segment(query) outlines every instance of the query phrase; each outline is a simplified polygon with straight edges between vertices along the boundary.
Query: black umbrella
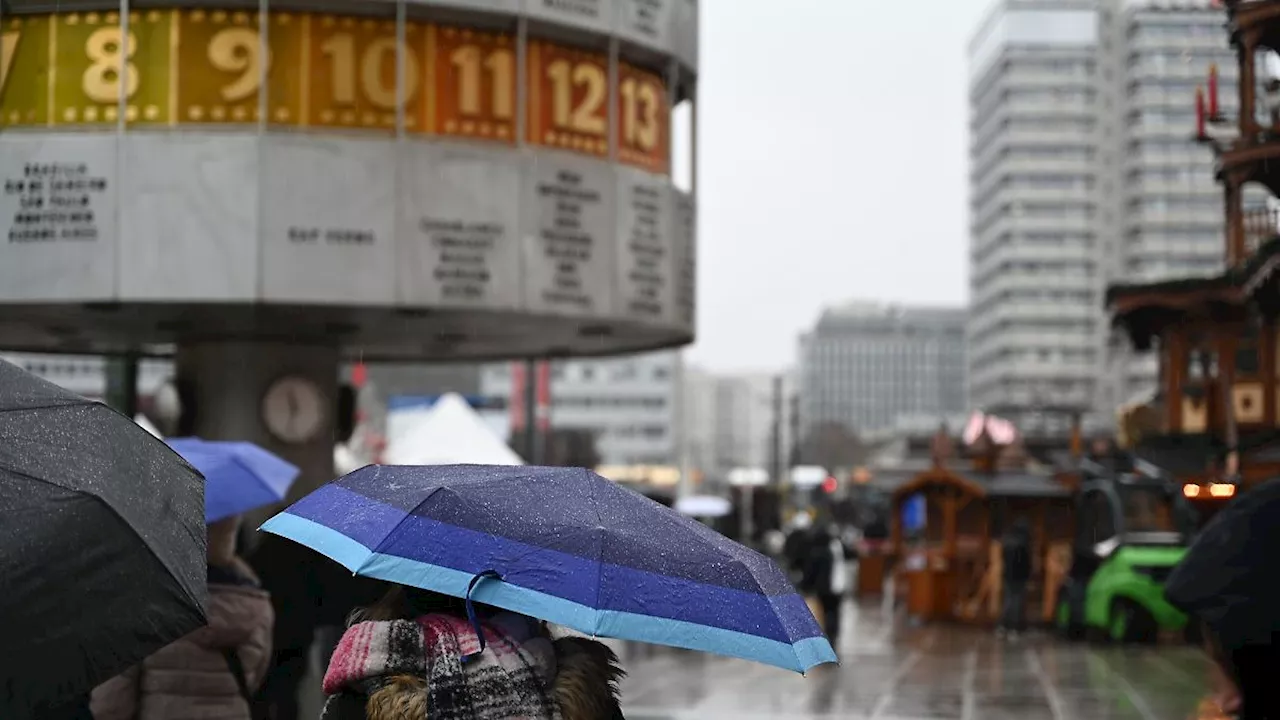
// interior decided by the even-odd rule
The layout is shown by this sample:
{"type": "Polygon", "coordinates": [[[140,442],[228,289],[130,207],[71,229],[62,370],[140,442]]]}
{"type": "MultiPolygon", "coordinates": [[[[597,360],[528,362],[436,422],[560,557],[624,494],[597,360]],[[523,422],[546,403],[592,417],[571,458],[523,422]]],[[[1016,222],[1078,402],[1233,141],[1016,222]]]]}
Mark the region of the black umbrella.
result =
{"type": "Polygon", "coordinates": [[[1196,539],[1166,581],[1165,594],[1170,603],[1188,614],[1203,620],[1213,629],[1224,646],[1235,647],[1256,643],[1270,644],[1273,633],[1280,632],[1280,578],[1275,559],[1280,549],[1280,480],[1270,480],[1244,494],[1218,513],[1196,539]]]}
{"type": "Polygon", "coordinates": [[[86,692],[160,648],[205,624],[207,603],[203,479],[185,461],[127,417],[0,361],[0,629],[0,718],[26,717],[37,707],[86,692]]]}

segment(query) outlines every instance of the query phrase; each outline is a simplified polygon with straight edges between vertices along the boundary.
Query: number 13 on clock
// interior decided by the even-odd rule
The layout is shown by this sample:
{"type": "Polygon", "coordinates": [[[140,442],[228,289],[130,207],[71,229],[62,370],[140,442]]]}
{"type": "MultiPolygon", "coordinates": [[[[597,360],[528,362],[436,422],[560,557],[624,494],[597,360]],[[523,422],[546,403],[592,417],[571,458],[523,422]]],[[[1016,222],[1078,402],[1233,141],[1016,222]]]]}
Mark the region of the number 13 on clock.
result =
{"type": "Polygon", "coordinates": [[[671,113],[667,87],[660,75],[621,62],[619,69],[618,109],[615,115],[618,123],[619,161],[654,172],[665,173],[669,170],[669,138],[671,113]]]}

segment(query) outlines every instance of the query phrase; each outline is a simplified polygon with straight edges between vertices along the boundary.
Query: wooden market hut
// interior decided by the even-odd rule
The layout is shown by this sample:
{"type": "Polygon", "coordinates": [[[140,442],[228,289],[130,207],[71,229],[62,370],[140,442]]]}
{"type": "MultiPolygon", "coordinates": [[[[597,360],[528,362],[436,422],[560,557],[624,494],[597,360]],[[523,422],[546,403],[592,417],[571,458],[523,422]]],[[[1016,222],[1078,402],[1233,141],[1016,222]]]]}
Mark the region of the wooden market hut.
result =
{"type": "Polygon", "coordinates": [[[1020,467],[1003,467],[991,462],[995,455],[1016,453],[1016,448],[1002,447],[975,459],[974,468],[962,469],[939,461],[893,491],[891,525],[891,555],[894,561],[895,587],[904,594],[909,612],[924,620],[958,619],[978,623],[994,622],[999,614],[1001,565],[1000,534],[1015,517],[1026,517],[1033,535],[1033,575],[1029,600],[1034,609],[1027,617],[1042,616],[1042,608],[1048,608],[1064,569],[1059,561],[1064,545],[1069,548],[1073,530],[1073,490],[1050,474],[1034,473],[1020,467]],[[925,524],[921,536],[907,539],[902,523],[902,510],[908,499],[918,495],[925,499],[925,524]]]}

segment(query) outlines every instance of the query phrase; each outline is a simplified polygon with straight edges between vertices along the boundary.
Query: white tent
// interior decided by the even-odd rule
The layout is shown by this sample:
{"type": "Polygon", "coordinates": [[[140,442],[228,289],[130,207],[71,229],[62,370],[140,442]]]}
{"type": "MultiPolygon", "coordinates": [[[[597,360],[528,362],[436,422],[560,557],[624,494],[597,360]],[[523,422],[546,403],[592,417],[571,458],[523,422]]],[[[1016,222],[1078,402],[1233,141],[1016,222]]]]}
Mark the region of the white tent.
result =
{"type": "Polygon", "coordinates": [[[460,395],[449,393],[440,398],[428,412],[390,439],[384,458],[385,464],[408,465],[484,464],[495,465],[524,465],[524,461],[497,436],[483,418],[460,395]]]}
{"type": "Polygon", "coordinates": [[[346,444],[340,443],[334,445],[334,466],[336,474],[340,476],[350,473],[366,465],[356,455],[346,444]]]}
{"type": "Polygon", "coordinates": [[[682,514],[697,518],[717,518],[729,515],[732,510],[732,503],[727,499],[716,496],[702,495],[697,495],[677,498],[674,509],[682,514]]]}

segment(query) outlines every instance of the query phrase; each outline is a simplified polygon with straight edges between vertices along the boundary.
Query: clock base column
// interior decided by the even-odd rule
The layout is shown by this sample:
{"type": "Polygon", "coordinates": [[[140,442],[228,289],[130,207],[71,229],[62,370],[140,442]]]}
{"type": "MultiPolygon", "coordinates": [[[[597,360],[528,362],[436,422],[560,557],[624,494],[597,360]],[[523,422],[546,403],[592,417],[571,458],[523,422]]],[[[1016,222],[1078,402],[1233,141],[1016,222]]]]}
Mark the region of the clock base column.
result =
{"type": "MultiPolygon", "coordinates": [[[[176,356],[177,382],[182,399],[183,431],[207,440],[232,440],[252,442],[282,457],[302,469],[286,501],[292,502],[334,478],[335,416],[340,356],[337,346],[257,342],[227,341],[180,344],[176,356]],[[308,437],[290,443],[271,433],[264,416],[264,399],[272,386],[283,377],[301,381],[319,391],[322,401],[319,425],[308,437]]],[[[254,528],[283,506],[265,508],[246,516],[244,526],[254,528]]]]}

